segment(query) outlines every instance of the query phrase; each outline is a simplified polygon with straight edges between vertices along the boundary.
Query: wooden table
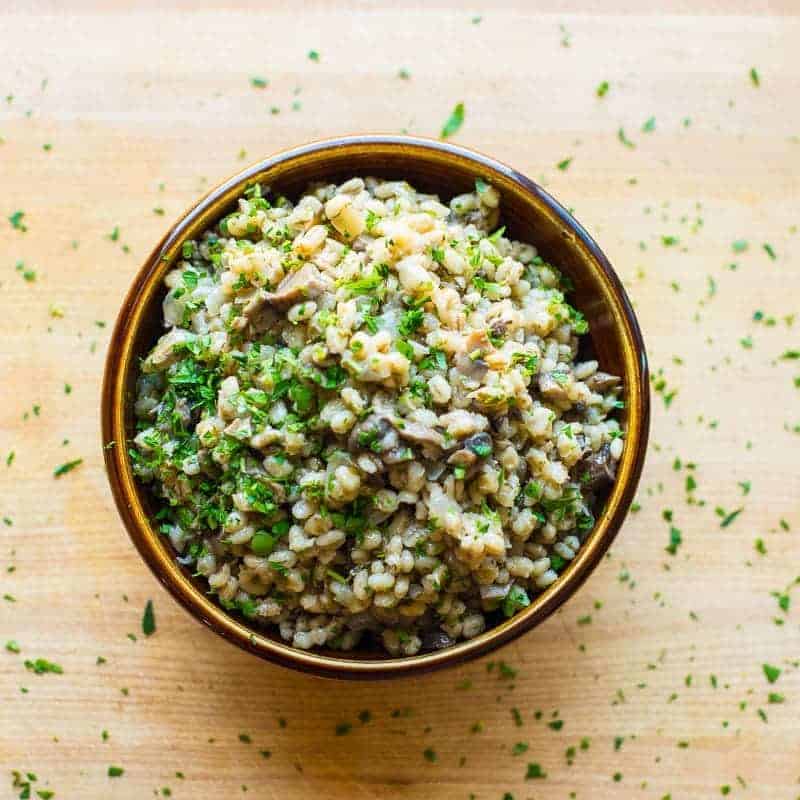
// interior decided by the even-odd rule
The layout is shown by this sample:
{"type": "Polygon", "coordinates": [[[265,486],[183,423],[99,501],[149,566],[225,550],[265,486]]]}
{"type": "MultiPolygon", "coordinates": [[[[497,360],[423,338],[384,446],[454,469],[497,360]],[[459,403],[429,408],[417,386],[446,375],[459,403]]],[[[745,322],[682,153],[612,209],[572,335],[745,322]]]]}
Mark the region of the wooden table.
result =
{"type": "Polygon", "coordinates": [[[15,639],[22,653],[0,652],[0,798],[13,797],[10,769],[29,770],[58,798],[146,798],[163,789],[179,798],[481,798],[715,798],[729,785],[731,797],[790,800],[800,795],[800,585],[781,610],[778,596],[798,577],[800,363],[780,355],[798,349],[800,281],[800,23],[795,2],[502,1],[495,4],[356,2],[347,10],[331,3],[151,2],[131,4],[82,0],[66,15],[52,2],[6,2],[0,16],[3,63],[0,107],[1,455],[0,480],[0,595],[0,643],[15,639]],[[174,217],[209,186],[270,152],[317,137],[370,130],[437,135],[454,104],[461,100],[467,117],[455,140],[495,155],[542,182],[594,232],[631,291],[645,332],[653,369],[665,381],[655,396],[652,444],[638,502],[607,561],[560,614],[498,655],[517,675],[504,680],[489,659],[419,680],[376,685],[326,682],[271,667],[231,647],[188,618],[155,582],[131,546],[113,507],[102,465],[97,401],[105,347],[118,304],[137,267],[174,217]],[[158,632],[145,639],[140,618],[147,599],[153,598],[158,632]],[[23,663],[40,657],[63,666],[63,674],[33,674],[23,663]],[[668,553],[670,517],[683,538],[675,556],[668,553]],[[83,464],[56,480],[54,467],[80,457],[83,464]],[[538,764],[547,778],[525,780],[528,763],[538,764]],[[723,528],[717,509],[742,513],[723,528]],[[783,671],[772,686],[761,665],[783,671]],[[687,503],[687,476],[698,484],[687,503]]]}

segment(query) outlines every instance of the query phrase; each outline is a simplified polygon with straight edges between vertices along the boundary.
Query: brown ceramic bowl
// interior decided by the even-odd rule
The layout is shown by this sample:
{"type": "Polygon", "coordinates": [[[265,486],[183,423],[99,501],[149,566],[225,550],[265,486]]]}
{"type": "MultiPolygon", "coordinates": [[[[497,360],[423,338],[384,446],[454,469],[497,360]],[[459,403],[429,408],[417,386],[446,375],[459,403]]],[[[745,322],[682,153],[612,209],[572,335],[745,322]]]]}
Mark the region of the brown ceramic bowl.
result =
{"type": "Polygon", "coordinates": [[[359,679],[414,675],[465,661],[500,647],[541,623],[574,593],[599,562],[620,528],[636,490],[645,455],[649,424],[648,370],[642,336],[629,300],[610,263],[587,232],[563,207],[531,180],[496,160],[453,144],[404,136],[375,135],[346,137],[299,146],[261,161],[221,184],[184,213],[161,240],[136,276],[120,310],[108,351],[102,398],[103,443],[116,442],[104,452],[111,488],[123,521],[137,549],[161,583],[196,618],[229,641],[269,661],[322,676],[359,679]],[[258,180],[291,197],[297,197],[309,182],[320,180],[336,181],[355,175],[369,175],[406,180],[446,199],[473,188],[476,176],[485,178],[500,190],[502,219],[512,237],[535,244],[544,258],[563,270],[575,282],[572,302],[589,320],[592,349],[603,370],[623,376],[625,409],[621,412],[627,435],[617,479],[605,499],[590,536],[561,576],[523,611],[474,638],[447,649],[396,659],[375,651],[362,650],[344,654],[331,651],[303,651],[290,647],[275,634],[249,626],[244,619],[226,612],[206,594],[201,583],[176,561],[168,541],[159,535],[153,521],[155,502],[133,476],[127,453],[127,442],[134,434],[132,403],[139,360],[149,351],[161,332],[161,302],[164,296],[163,277],[180,254],[183,241],[196,237],[230,211],[247,185],[258,180]]]}

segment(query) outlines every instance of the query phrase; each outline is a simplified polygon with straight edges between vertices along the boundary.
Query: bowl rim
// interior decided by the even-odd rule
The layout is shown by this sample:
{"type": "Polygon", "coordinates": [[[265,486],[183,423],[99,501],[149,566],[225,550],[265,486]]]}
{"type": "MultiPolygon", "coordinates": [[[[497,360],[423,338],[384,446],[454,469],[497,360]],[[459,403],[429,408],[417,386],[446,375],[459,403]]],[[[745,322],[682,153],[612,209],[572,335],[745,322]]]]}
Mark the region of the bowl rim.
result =
{"type": "Polygon", "coordinates": [[[615,539],[635,495],[645,458],[650,419],[649,372],[642,333],[627,294],[605,254],[581,224],[543,188],[513,168],[483,153],[453,143],[415,136],[383,134],[363,134],[324,139],[283,150],[250,165],[208,191],[177,218],[136,273],[123,299],[107,349],[101,397],[102,445],[107,474],[117,509],[132,542],[154,575],[187,612],[228,641],[271,662],[324,677],[370,679],[415,675],[474,659],[508,643],[540,624],[568,600],[590,575],[615,539]],[[531,201],[555,217],[573,236],[604,283],[616,307],[612,310],[616,325],[622,323],[624,379],[630,385],[626,441],[619,472],[627,462],[625,482],[615,482],[587,542],[559,579],[534,599],[531,606],[476,637],[438,651],[408,657],[359,660],[304,651],[273,640],[235,618],[198,590],[181,572],[167,543],[162,543],[145,512],[128,461],[125,434],[125,379],[132,356],[132,346],[143,317],[142,299],[160,285],[164,262],[170,262],[185,237],[185,231],[207,213],[216,214],[235,190],[238,194],[250,180],[274,167],[308,155],[332,149],[359,151],[371,147],[378,153],[394,147],[407,152],[408,157],[433,152],[474,164],[475,174],[498,175],[517,186],[531,201]]]}

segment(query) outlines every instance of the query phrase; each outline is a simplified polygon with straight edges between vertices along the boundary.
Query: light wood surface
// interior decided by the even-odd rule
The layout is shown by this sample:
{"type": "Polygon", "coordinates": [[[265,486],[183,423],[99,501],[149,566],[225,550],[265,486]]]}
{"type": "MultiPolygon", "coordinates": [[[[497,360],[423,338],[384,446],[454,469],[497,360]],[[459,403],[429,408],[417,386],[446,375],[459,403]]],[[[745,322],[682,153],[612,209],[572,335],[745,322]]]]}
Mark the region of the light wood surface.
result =
{"type": "Polygon", "coordinates": [[[451,800],[516,798],[714,798],[729,784],[731,797],[794,800],[800,793],[800,585],[786,614],[774,596],[800,575],[798,494],[800,363],[779,356],[800,346],[800,322],[784,322],[800,306],[800,23],[795,2],[507,2],[311,3],[114,3],[83,0],[66,13],[60,3],[5,2],[0,13],[1,73],[0,98],[0,386],[0,517],[0,588],[0,638],[19,642],[21,654],[0,653],[0,798],[13,797],[10,769],[30,770],[60,798],[145,798],[167,786],[175,798],[402,798],[451,800]],[[102,465],[98,405],[104,350],[118,304],[137,267],[177,213],[213,184],[275,150],[318,137],[358,131],[407,131],[435,136],[455,103],[464,101],[467,119],[455,140],[494,155],[544,183],[596,236],[629,288],[645,332],[652,365],[677,392],[669,408],[655,395],[652,443],[640,493],[641,511],[628,519],[609,558],[560,614],[496,656],[519,671],[514,681],[502,681],[486,659],[458,670],[391,684],[339,684],[293,674],[238,652],[186,616],[155,582],[128,541],[111,501],[102,465]],[[686,469],[673,469],[676,458],[694,463],[699,506],[686,503],[686,469]],[[40,657],[63,665],[63,674],[32,674],[23,662],[40,657]],[[149,597],[154,601],[158,632],[145,639],[140,616],[149,597]],[[668,508],[684,542],[669,556],[668,508]],[[78,457],[85,463],[56,480],[54,467],[78,457]],[[540,763],[548,778],[525,781],[527,763],[540,763]],[[15,230],[6,218],[20,209],[28,231],[15,230]],[[765,662],[783,670],[774,686],[763,675],[765,662]],[[742,514],[722,529],[717,507],[742,514]],[[14,268],[18,260],[37,273],[32,283],[14,268]],[[756,310],[777,319],[772,327],[751,320],[756,310]],[[253,75],[270,80],[266,90],[250,86],[253,75]],[[109,764],[124,767],[123,777],[108,778],[109,764]],[[611,89],[601,100],[594,89],[606,79],[611,89]],[[530,745],[526,754],[511,755],[517,741],[530,745]],[[636,148],[619,143],[621,126],[636,148]],[[564,727],[547,726],[556,709],[564,727]],[[578,747],[571,767],[564,751],[578,747]]]}

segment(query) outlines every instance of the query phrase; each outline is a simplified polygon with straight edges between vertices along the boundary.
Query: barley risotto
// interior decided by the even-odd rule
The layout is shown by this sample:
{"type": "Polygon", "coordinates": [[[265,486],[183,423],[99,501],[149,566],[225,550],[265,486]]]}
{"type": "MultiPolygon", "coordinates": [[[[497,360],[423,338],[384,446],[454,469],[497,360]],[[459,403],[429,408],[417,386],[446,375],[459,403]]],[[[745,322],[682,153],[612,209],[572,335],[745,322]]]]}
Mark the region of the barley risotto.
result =
{"type": "Polygon", "coordinates": [[[236,210],[197,240],[183,243],[182,257],[165,278],[164,333],[141,365],[135,407],[137,434],[129,451],[135,473],[159,499],[158,524],[184,564],[203,579],[224,608],[237,611],[253,624],[275,626],[284,640],[304,650],[317,646],[346,650],[371,639],[394,657],[437,649],[471,637],[529,605],[531,598],[555,581],[593,527],[598,495],[613,481],[624,435],[614,414],[620,406],[621,379],[598,370],[597,360],[579,359],[580,337],[588,332],[585,318],[565,300],[569,281],[538,255],[534,245],[508,239],[500,222],[500,194],[483,180],[448,204],[403,182],[355,177],[339,185],[314,185],[294,204],[259,184],[247,188],[236,210]]]}

